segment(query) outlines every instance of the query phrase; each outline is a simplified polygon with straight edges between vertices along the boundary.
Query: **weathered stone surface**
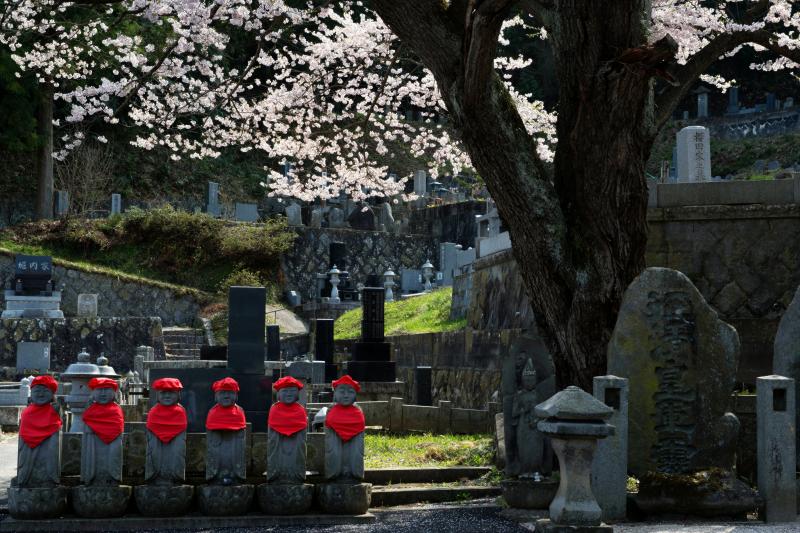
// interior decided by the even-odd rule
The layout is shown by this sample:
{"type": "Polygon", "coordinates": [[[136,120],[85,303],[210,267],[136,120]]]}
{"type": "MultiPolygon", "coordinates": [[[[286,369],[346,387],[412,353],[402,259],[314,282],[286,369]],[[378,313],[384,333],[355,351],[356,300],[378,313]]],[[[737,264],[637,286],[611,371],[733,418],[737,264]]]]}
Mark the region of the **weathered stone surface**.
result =
{"type": "Polygon", "coordinates": [[[221,485],[205,485],[198,487],[198,501],[201,513],[212,516],[231,516],[240,515],[246,513],[251,507],[255,490],[253,485],[247,484],[225,486],[221,485]]]}
{"type": "Polygon", "coordinates": [[[109,518],[122,516],[127,508],[132,492],[132,486],[105,486],[101,487],[87,486],[72,487],[72,505],[77,515],[87,518],[109,518]]]}
{"type": "Polygon", "coordinates": [[[735,380],[739,351],[738,334],[733,327],[721,321],[689,279],[682,272],[661,268],[647,268],[626,290],[608,350],[608,372],[629,379],[631,404],[637,407],[630,412],[630,437],[629,472],[640,476],[649,471],[680,473],[712,467],[732,468],[729,455],[719,452],[730,449],[736,438],[738,423],[733,415],[726,415],[735,380]]]}
{"type": "Polygon", "coordinates": [[[503,497],[510,508],[521,509],[548,509],[558,489],[559,483],[556,481],[535,481],[531,479],[508,479],[502,481],[503,497]]]}
{"type": "Polygon", "coordinates": [[[136,505],[142,515],[159,517],[178,516],[185,514],[191,505],[195,488],[190,485],[138,485],[134,490],[136,505]]]}
{"type": "Polygon", "coordinates": [[[258,501],[260,509],[267,514],[276,515],[286,515],[301,514],[307,512],[310,508],[312,504],[314,492],[314,486],[311,484],[270,484],[259,485],[258,490],[258,501]]]}
{"type": "Polygon", "coordinates": [[[360,515],[366,513],[370,506],[372,485],[368,483],[351,484],[337,483],[323,483],[316,486],[317,501],[324,512],[332,514],[337,514],[360,515]]]}
{"type": "Polygon", "coordinates": [[[14,518],[23,519],[34,519],[51,518],[61,516],[66,509],[68,489],[64,487],[44,488],[30,488],[8,487],[8,504],[9,512],[14,518]]]}
{"type": "MultiPolygon", "coordinates": [[[[779,375],[794,379],[795,390],[794,394],[795,404],[795,427],[800,427],[800,291],[800,287],[795,294],[789,306],[781,319],[774,342],[773,361],[773,373],[779,375]]],[[[796,462],[800,465],[800,440],[796,443],[796,462]]],[[[800,439],[800,434],[796,437],[800,439]]]]}
{"type": "Polygon", "coordinates": [[[596,454],[592,466],[592,489],[601,508],[603,520],[607,522],[623,520],[626,516],[627,496],[628,424],[628,379],[608,375],[593,377],[593,396],[613,409],[613,413],[607,422],[615,427],[614,434],[598,442],[596,454]]]}
{"type": "Polygon", "coordinates": [[[553,523],[550,519],[541,519],[536,521],[535,530],[534,528],[535,533],[613,533],[613,527],[607,525],[589,526],[567,525],[553,523]]]}

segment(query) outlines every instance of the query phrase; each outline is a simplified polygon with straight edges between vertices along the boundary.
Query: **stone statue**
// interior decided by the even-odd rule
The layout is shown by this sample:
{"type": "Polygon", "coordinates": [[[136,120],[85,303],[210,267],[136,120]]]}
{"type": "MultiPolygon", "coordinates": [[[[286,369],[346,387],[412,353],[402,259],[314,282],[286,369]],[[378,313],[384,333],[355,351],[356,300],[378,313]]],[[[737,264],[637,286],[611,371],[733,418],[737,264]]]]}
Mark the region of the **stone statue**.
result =
{"type": "Polygon", "coordinates": [[[50,375],[35,377],[31,383],[30,404],[21,414],[18,447],[17,476],[12,484],[19,487],[55,487],[60,482],[60,430],[63,424],[52,404],[58,385],[50,375]]]}
{"type": "Polygon", "coordinates": [[[199,501],[201,509],[204,513],[217,516],[242,514],[249,508],[254,492],[253,485],[246,484],[245,432],[246,422],[244,410],[236,404],[240,385],[232,378],[228,377],[215,382],[212,387],[215,394],[216,405],[209,411],[206,421],[206,479],[208,483],[200,488],[199,501]]]}
{"type": "Polygon", "coordinates": [[[303,383],[290,375],[277,380],[273,387],[277,393],[278,402],[272,405],[268,419],[268,438],[267,483],[259,487],[259,504],[265,513],[278,515],[305,513],[310,507],[313,499],[313,485],[305,483],[306,469],[306,433],[308,422],[308,416],[303,406],[298,402],[303,383]]]}
{"type": "Polygon", "coordinates": [[[18,446],[17,476],[12,479],[8,494],[9,513],[16,518],[48,518],[60,515],[67,506],[67,490],[59,485],[60,479],[60,432],[62,422],[52,404],[57,388],[57,383],[52,376],[44,375],[35,377],[31,382],[30,405],[21,413],[18,446]]]}
{"type": "Polygon", "coordinates": [[[80,476],[82,485],[73,489],[73,507],[79,516],[96,518],[120,516],[125,512],[133,487],[120,485],[122,477],[124,416],[122,410],[115,400],[119,384],[111,378],[92,378],[88,384],[91,391],[92,403],[83,413],[84,427],[81,444],[81,463],[80,476]]]}
{"type": "Polygon", "coordinates": [[[519,478],[534,478],[537,482],[541,480],[541,473],[544,454],[544,438],[537,427],[538,419],[535,413],[535,407],[547,398],[540,398],[536,389],[537,383],[537,374],[534,368],[532,360],[528,359],[521,374],[521,388],[515,395],[512,412],[512,420],[516,430],[517,456],[519,463],[519,478]]]}
{"type": "Polygon", "coordinates": [[[364,438],[365,420],[363,412],[355,405],[356,395],[360,388],[359,383],[346,375],[332,383],[334,390],[334,406],[327,410],[325,425],[325,477],[328,483],[318,485],[318,497],[320,505],[326,512],[345,514],[363,514],[368,509],[371,498],[371,485],[363,482],[364,476],[364,438]]]}
{"type": "Polygon", "coordinates": [[[180,380],[173,378],[162,378],[153,382],[151,389],[155,392],[157,403],[148,413],[146,427],[147,448],[145,468],[145,485],[136,486],[135,493],[137,506],[144,516],[177,516],[185,513],[190,506],[193,494],[193,486],[185,484],[185,462],[187,418],[185,409],[179,404],[180,392],[183,388],[180,380]]]}

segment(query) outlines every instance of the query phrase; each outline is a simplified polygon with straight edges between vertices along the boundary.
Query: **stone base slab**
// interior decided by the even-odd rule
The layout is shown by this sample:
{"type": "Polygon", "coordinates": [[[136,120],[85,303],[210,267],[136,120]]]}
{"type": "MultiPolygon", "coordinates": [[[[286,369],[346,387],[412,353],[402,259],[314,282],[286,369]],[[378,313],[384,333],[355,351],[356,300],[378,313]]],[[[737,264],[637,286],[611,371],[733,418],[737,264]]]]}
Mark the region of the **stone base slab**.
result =
{"type": "MultiPolygon", "coordinates": [[[[152,518],[150,517],[126,516],[113,521],[113,531],[134,531],[168,529],[214,530],[218,528],[265,528],[283,526],[297,526],[318,527],[342,525],[353,525],[374,523],[376,519],[374,515],[367,513],[355,516],[310,514],[291,516],[268,516],[257,514],[244,516],[218,517],[200,515],[196,513],[188,516],[152,518]]],[[[0,532],[52,533],[59,532],[99,532],[108,531],[110,526],[108,520],[98,520],[70,517],[51,520],[19,520],[8,518],[0,522],[0,532]]]]}
{"type": "Polygon", "coordinates": [[[540,510],[547,509],[558,491],[559,482],[551,481],[541,481],[537,482],[531,479],[508,479],[501,482],[504,498],[509,507],[519,509],[536,509],[540,510]]]}
{"type": "Polygon", "coordinates": [[[191,485],[141,485],[135,487],[134,492],[136,505],[142,515],[155,517],[178,516],[185,514],[191,506],[195,488],[191,485]]]}
{"type": "Polygon", "coordinates": [[[271,515],[292,515],[305,513],[310,509],[313,501],[314,487],[312,484],[276,484],[268,483],[259,485],[257,493],[258,501],[260,509],[264,512],[271,515]]]}
{"type": "Polygon", "coordinates": [[[106,518],[122,516],[126,512],[132,492],[132,486],[121,485],[104,487],[86,486],[72,487],[72,505],[77,515],[86,518],[106,518]]]}
{"type": "Polygon", "coordinates": [[[367,483],[352,484],[342,483],[324,483],[316,486],[316,494],[318,503],[323,512],[334,514],[353,514],[357,515],[366,513],[370,506],[372,485],[367,483]]]}
{"type": "Polygon", "coordinates": [[[242,515],[249,511],[252,504],[254,491],[254,486],[249,484],[227,486],[221,485],[205,485],[198,487],[198,499],[200,510],[205,514],[211,516],[229,516],[242,515]]]}
{"type": "Polygon", "coordinates": [[[61,516],[67,508],[68,488],[59,486],[51,488],[30,488],[8,487],[8,506],[11,516],[18,519],[31,519],[52,518],[61,516]]]}
{"type": "Polygon", "coordinates": [[[583,526],[561,525],[552,523],[550,519],[541,519],[536,522],[535,533],[613,533],[613,527],[605,524],[602,524],[598,526],[583,526]]]}

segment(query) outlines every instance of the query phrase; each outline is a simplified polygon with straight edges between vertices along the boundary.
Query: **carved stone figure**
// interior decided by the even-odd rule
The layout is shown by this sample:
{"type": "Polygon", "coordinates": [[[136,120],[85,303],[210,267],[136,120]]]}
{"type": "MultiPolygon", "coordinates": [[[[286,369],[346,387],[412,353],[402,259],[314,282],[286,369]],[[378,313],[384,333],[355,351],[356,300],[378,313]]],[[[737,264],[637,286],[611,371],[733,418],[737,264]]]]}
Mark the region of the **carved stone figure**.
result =
{"type": "Polygon", "coordinates": [[[325,423],[325,477],[330,482],[318,485],[318,497],[321,507],[327,512],[342,514],[363,514],[368,509],[371,498],[371,484],[361,483],[364,478],[364,438],[365,420],[363,412],[355,405],[356,395],[360,388],[359,383],[347,375],[333,382],[335,405],[327,411],[325,423]]]}
{"type": "Polygon", "coordinates": [[[185,513],[190,506],[194,487],[185,484],[185,461],[187,418],[186,411],[179,403],[182,386],[180,380],[173,378],[162,378],[153,382],[152,388],[157,398],[157,404],[148,412],[146,428],[147,448],[145,467],[145,485],[137,486],[135,492],[137,507],[145,516],[173,516],[185,513]]]}
{"type": "Polygon", "coordinates": [[[73,505],[77,514],[86,517],[106,517],[121,516],[126,510],[132,489],[130,486],[121,486],[124,419],[122,410],[115,400],[118,385],[115,380],[108,378],[92,378],[89,383],[93,402],[83,414],[84,429],[81,444],[81,481],[82,485],[73,489],[73,505]]]}
{"type": "Polygon", "coordinates": [[[49,375],[35,377],[31,383],[30,405],[21,414],[18,447],[17,475],[12,481],[8,492],[9,512],[16,518],[39,518],[57,516],[65,509],[67,501],[67,492],[65,488],[58,486],[60,479],[60,430],[63,424],[52,404],[57,387],[56,381],[49,375]]]}
{"type": "Polygon", "coordinates": [[[253,485],[246,484],[245,434],[246,422],[244,410],[236,404],[240,385],[232,378],[224,378],[214,383],[212,387],[215,394],[216,405],[209,411],[206,422],[206,479],[209,484],[201,487],[199,496],[200,506],[204,513],[217,516],[242,514],[248,509],[252,500],[254,489],[253,485]]]}
{"type": "Polygon", "coordinates": [[[277,392],[277,402],[271,407],[268,420],[268,439],[267,484],[259,486],[259,504],[266,513],[281,515],[302,513],[310,508],[313,498],[313,485],[304,483],[306,472],[306,433],[308,418],[305,409],[298,402],[300,390],[304,384],[293,377],[287,376],[277,380],[273,387],[277,392]]]}
{"type": "Polygon", "coordinates": [[[519,477],[539,480],[544,456],[544,437],[536,426],[538,419],[535,413],[535,406],[545,399],[540,397],[536,389],[537,381],[537,374],[534,368],[532,360],[528,359],[521,374],[521,388],[515,397],[512,412],[512,420],[516,430],[517,456],[519,463],[519,477]]]}

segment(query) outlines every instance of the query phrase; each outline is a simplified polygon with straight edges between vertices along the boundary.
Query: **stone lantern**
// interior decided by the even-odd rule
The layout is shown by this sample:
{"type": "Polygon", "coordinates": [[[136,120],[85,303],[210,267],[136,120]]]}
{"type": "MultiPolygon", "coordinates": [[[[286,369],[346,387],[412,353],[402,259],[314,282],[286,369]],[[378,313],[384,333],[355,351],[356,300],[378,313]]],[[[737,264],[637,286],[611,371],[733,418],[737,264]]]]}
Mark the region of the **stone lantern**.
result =
{"type": "Polygon", "coordinates": [[[592,464],[598,440],[613,434],[616,428],[604,421],[613,415],[612,409],[578,387],[570,386],[543,402],[537,405],[535,411],[540,420],[537,425],[538,429],[550,438],[560,466],[560,479],[558,491],[549,508],[549,518],[537,521],[535,531],[539,533],[559,532],[569,528],[584,532],[612,532],[613,528],[601,523],[601,510],[592,491],[591,480],[592,464]]]}
{"type": "Polygon", "coordinates": [[[69,365],[65,372],[61,373],[61,378],[62,382],[71,382],[71,386],[70,391],[66,398],[67,407],[72,416],[70,426],[68,432],[75,433],[82,433],[84,429],[84,425],[82,419],[82,414],[89,404],[91,397],[90,391],[88,387],[88,383],[90,379],[101,376],[99,367],[90,362],[90,356],[84,347],[77,357],[78,361],[69,365]]]}
{"type": "Polygon", "coordinates": [[[433,278],[433,266],[428,259],[422,266],[422,273],[424,280],[424,292],[431,292],[432,288],[431,281],[432,276],[433,278]]]}
{"type": "Polygon", "coordinates": [[[340,299],[338,290],[338,286],[340,282],[339,276],[341,273],[335,265],[334,265],[328,273],[330,277],[331,288],[330,299],[330,303],[340,303],[340,299]]]}
{"type": "Polygon", "coordinates": [[[385,302],[393,302],[394,300],[392,288],[396,285],[393,278],[397,275],[390,269],[383,273],[385,279],[384,286],[386,291],[385,294],[385,302]]]}

